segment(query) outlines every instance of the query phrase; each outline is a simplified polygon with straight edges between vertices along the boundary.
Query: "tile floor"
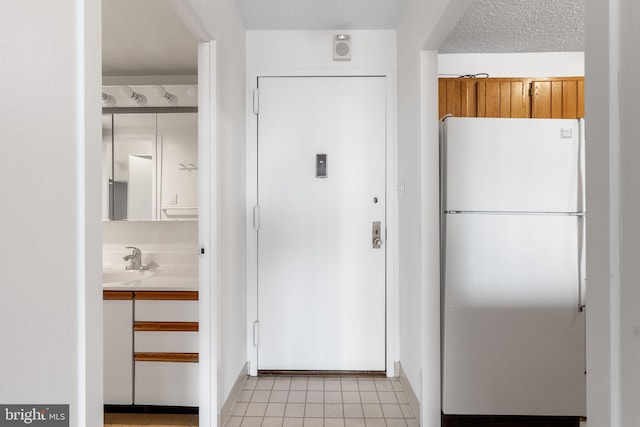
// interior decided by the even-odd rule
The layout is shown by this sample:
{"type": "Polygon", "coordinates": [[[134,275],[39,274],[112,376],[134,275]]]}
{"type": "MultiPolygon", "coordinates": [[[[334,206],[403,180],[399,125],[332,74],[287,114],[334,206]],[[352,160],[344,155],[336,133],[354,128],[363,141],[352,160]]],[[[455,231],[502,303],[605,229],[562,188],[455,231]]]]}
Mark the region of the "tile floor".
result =
{"type": "Polygon", "coordinates": [[[224,427],[419,427],[399,379],[363,377],[279,377],[270,377],[250,378],[245,384],[237,402],[232,406],[231,414],[224,427]]]}
{"type": "MultiPolygon", "coordinates": [[[[419,427],[400,381],[394,378],[314,376],[310,377],[277,377],[248,378],[232,410],[230,416],[224,427],[419,427]]],[[[198,426],[198,415],[124,414],[113,414],[107,413],[104,417],[104,427],[163,427],[198,426]]]]}
{"type": "Polygon", "coordinates": [[[104,418],[104,427],[171,427],[198,426],[198,415],[162,414],[132,414],[110,413],[105,413],[104,418]]]}

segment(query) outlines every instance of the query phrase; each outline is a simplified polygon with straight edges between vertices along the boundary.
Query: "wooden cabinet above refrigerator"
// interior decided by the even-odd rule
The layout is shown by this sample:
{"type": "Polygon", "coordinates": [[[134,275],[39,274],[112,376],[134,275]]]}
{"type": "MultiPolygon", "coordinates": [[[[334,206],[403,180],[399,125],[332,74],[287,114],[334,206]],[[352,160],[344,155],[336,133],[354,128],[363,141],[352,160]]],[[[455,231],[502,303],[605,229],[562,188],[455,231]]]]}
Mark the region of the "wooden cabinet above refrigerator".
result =
{"type": "Polygon", "coordinates": [[[569,119],[580,118],[584,116],[584,77],[563,77],[559,78],[439,78],[439,119],[448,114],[458,117],[535,118],[562,118],[569,119]]]}

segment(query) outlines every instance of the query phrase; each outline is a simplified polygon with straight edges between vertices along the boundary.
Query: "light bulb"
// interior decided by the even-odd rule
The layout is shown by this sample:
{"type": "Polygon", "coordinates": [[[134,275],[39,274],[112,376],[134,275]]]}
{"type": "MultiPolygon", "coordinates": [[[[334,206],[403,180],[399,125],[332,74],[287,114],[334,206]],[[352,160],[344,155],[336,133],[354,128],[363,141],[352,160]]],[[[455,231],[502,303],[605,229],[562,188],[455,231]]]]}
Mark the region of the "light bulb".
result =
{"type": "Polygon", "coordinates": [[[140,104],[144,104],[146,103],[146,99],[143,95],[136,92],[131,88],[128,86],[124,85],[119,88],[120,93],[123,97],[128,98],[133,100],[137,103],[140,104]]]}
{"type": "Polygon", "coordinates": [[[106,105],[110,106],[115,104],[116,102],[116,98],[111,95],[104,92],[102,92],[102,102],[106,105]]]}
{"type": "Polygon", "coordinates": [[[157,95],[165,100],[169,104],[174,102],[175,101],[175,97],[174,95],[167,92],[164,87],[160,85],[157,85],[153,87],[153,92],[157,95]]]}

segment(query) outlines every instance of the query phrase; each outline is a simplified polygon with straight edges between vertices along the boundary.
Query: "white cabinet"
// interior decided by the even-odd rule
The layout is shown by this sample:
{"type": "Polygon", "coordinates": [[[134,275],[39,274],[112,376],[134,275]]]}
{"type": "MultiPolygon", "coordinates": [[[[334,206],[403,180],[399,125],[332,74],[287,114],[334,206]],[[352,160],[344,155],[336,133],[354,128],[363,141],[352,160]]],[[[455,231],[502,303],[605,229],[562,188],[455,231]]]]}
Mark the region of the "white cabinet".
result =
{"type": "Polygon", "coordinates": [[[174,322],[198,322],[198,301],[190,300],[144,300],[137,297],[136,300],[135,321],[174,322]]]}
{"type": "Polygon", "coordinates": [[[136,296],[134,344],[134,352],[135,368],[134,372],[135,404],[140,405],[190,406],[198,406],[198,334],[197,330],[198,312],[198,300],[180,300],[185,294],[177,293],[175,299],[144,299],[146,295],[136,296]]]}
{"type": "Polygon", "coordinates": [[[198,363],[182,362],[162,362],[154,361],[150,362],[136,361],[135,366],[135,403],[139,405],[197,406],[198,406],[198,363]]]}
{"type": "Polygon", "coordinates": [[[103,317],[104,325],[103,330],[104,354],[104,404],[124,404],[129,405],[133,403],[133,333],[132,329],[133,317],[133,300],[111,300],[105,299],[103,306],[103,317]]]}

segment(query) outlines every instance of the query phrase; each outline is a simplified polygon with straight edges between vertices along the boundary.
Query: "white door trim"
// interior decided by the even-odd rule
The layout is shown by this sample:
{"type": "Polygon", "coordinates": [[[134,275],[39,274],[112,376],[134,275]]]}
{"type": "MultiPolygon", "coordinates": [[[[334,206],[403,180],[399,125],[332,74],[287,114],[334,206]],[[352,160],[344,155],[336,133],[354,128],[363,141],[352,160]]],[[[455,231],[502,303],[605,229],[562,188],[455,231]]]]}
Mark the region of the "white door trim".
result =
{"type": "Polygon", "coordinates": [[[253,227],[253,208],[257,203],[257,117],[253,111],[253,92],[257,85],[257,77],[296,76],[302,77],[315,76],[384,76],[386,81],[387,142],[386,155],[387,180],[386,184],[387,198],[387,216],[386,299],[386,376],[396,376],[394,361],[398,361],[399,314],[398,309],[398,269],[397,221],[398,199],[397,170],[396,78],[394,69],[385,69],[299,70],[291,69],[289,70],[248,70],[246,89],[246,129],[247,137],[246,156],[247,186],[246,190],[247,198],[246,222],[247,226],[247,357],[250,375],[257,375],[257,349],[254,345],[254,323],[257,319],[258,302],[257,297],[257,234],[253,227]]]}
{"type": "Polygon", "coordinates": [[[217,307],[219,286],[217,272],[217,194],[218,188],[217,175],[217,130],[216,41],[206,41],[198,43],[198,203],[198,240],[199,248],[204,249],[205,254],[200,254],[199,271],[199,390],[199,417],[201,426],[215,426],[219,425],[218,414],[218,305],[217,307]]]}

